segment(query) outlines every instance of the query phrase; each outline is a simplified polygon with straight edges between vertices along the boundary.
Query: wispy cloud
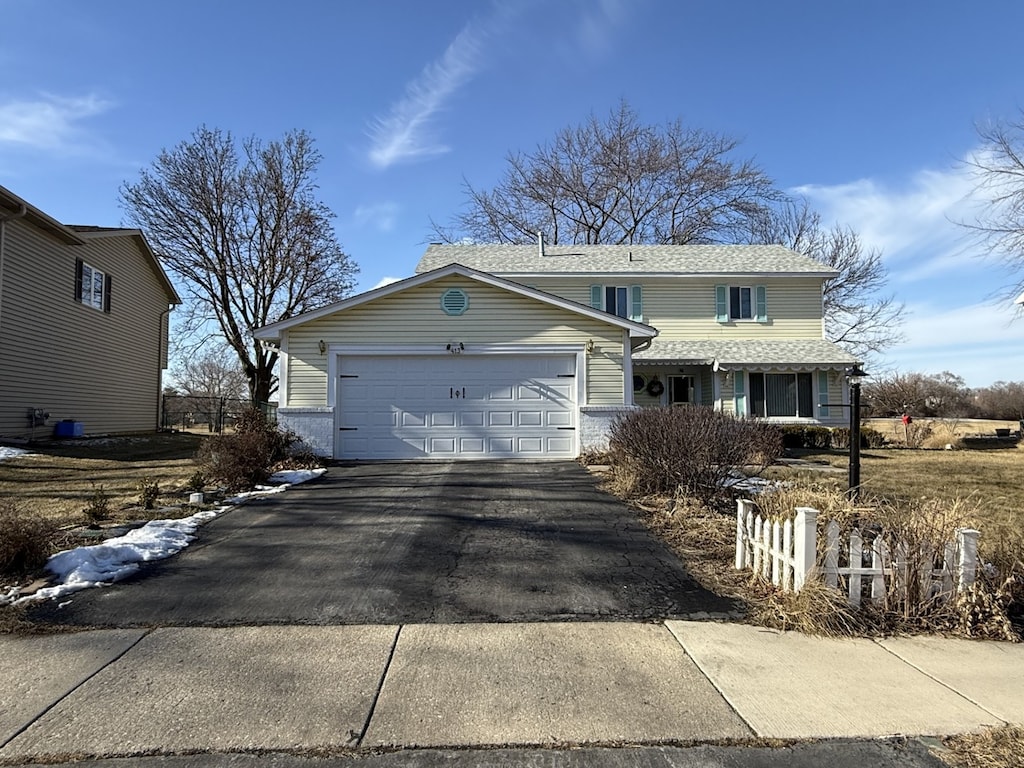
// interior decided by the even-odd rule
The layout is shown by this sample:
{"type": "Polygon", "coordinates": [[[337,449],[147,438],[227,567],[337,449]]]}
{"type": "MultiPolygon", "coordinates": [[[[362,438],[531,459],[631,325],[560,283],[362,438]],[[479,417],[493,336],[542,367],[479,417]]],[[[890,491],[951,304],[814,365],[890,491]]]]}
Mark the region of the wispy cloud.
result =
{"type": "Polygon", "coordinates": [[[0,103],[0,143],[45,150],[71,152],[84,148],[88,142],[79,123],[106,111],[114,104],[94,95],[79,97],[63,97],[50,94],[42,94],[34,100],[16,100],[0,103]]]}
{"type": "Polygon", "coordinates": [[[448,152],[450,148],[437,140],[432,133],[433,119],[455,93],[475,76],[483,65],[482,44],[489,34],[487,25],[471,21],[462,29],[439,59],[427,65],[420,75],[406,87],[406,95],[392,106],[387,116],[376,119],[370,126],[371,147],[368,158],[379,168],[385,168],[400,162],[419,159],[448,152]]]}
{"type": "Polygon", "coordinates": [[[356,208],[353,214],[353,223],[359,227],[369,227],[381,232],[390,232],[396,227],[399,210],[398,204],[393,202],[385,202],[371,205],[361,205],[356,208]]]}
{"type": "Polygon", "coordinates": [[[372,289],[376,289],[401,281],[403,278],[389,276],[385,276],[380,279],[373,287],[372,289]]]}
{"type": "Polygon", "coordinates": [[[905,302],[908,313],[900,328],[907,342],[887,350],[877,362],[878,367],[936,373],[946,369],[962,376],[972,386],[985,386],[999,379],[1014,379],[1014,371],[1024,370],[1024,320],[1011,302],[1004,300],[1009,276],[999,266],[978,257],[984,253],[961,223],[974,221],[983,202],[973,193],[976,181],[968,161],[943,170],[922,170],[901,181],[883,183],[869,178],[834,186],[802,186],[791,191],[804,195],[827,222],[849,226],[858,233],[866,246],[881,249],[890,274],[889,286],[898,301],[905,302]]]}
{"type": "Polygon", "coordinates": [[[852,227],[869,247],[880,248],[889,267],[900,270],[900,280],[913,281],[923,279],[960,267],[969,256],[971,243],[967,231],[957,223],[970,217],[971,203],[969,198],[974,182],[966,167],[944,170],[922,170],[898,187],[884,185],[869,179],[833,186],[807,185],[792,190],[807,198],[826,220],[852,227]]]}
{"type": "Polygon", "coordinates": [[[636,2],[625,0],[598,0],[597,4],[589,2],[582,3],[577,29],[577,37],[582,52],[591,57],[603,55],[613,46],[620,21],[627,17],[627,12],[631,7],[635,9],[636,2]]]}
{"type": "Polygon", "coordinates": [[[949,370],[961,376],[972,386],[985,386],[999,379],[1012,380],[1019,377],[1016,372],[1024,370],[1024,323],[1016,318],[1015,311],[1010,304],[978,303],[960,307],[946,308],[936,303],[920,303],[909,306],[910,316],[902,325],[909,342],[889,350],[886,356],[887,366],[901,370],[934,373],[949,370]]]}

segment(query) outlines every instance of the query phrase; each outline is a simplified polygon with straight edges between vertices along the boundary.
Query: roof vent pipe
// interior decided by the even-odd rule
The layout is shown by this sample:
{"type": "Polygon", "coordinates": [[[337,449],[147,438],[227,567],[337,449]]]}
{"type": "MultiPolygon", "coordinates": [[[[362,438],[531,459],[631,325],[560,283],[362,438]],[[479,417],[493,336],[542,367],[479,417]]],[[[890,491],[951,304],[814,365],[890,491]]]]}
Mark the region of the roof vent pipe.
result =
{"type": "Polygon", "coordinates": [[[538,239],[539,257],[545,257],[544,241],[542,232],[538,231],[537,236],[538,239]]]}

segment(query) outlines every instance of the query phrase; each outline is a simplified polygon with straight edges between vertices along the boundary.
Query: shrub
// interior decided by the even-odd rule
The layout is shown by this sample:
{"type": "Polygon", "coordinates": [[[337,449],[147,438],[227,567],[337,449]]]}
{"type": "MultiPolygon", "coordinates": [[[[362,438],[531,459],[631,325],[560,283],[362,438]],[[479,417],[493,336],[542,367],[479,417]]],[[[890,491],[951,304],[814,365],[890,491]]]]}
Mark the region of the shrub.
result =
{"type": "Polygon", "coordinates": [[[884,435],[880,432],[871,428],[861,427],[861,446],[867,448],[876,449],[884,447],[886,443],[884,435]]]}
{"type": "MultiPolygon", "coordinates": [[[[862,426],[860,434],[860,440],[861,448],[869,448],[876,449],[884,447],[886,443],[884,435],[880,432],[874,429],[862,426]]],[[[843,427],[831,429],[831,447],[838,450],[847,450],[850,446],[850,432],[849,428],[843,427]]]]}
{"type": "Polygon", "coordinates": [[[152,478],[143,478],[139,483],[139,503],[144,509],[149,510],[153,509],[160,494],[160,490],[158,481],[152,478]]]}
{"type": "Polygon", "coordinates": [[[0,573],[7,575],[18,576],[37,570],[45,564],[51,552],[56,530],[54,524],[44,518],[21,511],[12,500],[0,501],[0,573]]]}
{"type": "Polygon", "coordinates": [[[798,425],[783,425],[781,429],[782,444],[785,449],[797,449],[806,447],[805,434],[805,427],[798,425]]]}
{"type": "Polygon", "coordinates": [[[783,446],[788,449],[806,448],[811,449],[827,449],[833,447],[833,430],[827,427],[811,425],[790,425],[781,426],[783,446]]]}
{"type": "Polygon", "coordinates": [[[197,470],[191,475],[190,475],[185,484],[186,490],[193,492],[200,492],[207,486],[207,478],[202,472],[197,470]]]}
{"type": "Polygon", "coordinates": [[[89,499],[87,506],[83,510],[83,512],[89,522],[94,524],[110,519],[112,512],[110,504],[109,496],[102,485],[98,486],[93,482],[93,492],[89,499]]]}
{"type": "Polygon", "coordinates": [[[259,408],[250,408],[243,412],[236,421],[236,433],[208,437],[199,449],[197,459],[205,475],[223,484],[231,491],[244,490],[266,482],[274,465],[288,457],[290,447],[299,440],[294,433],[280,431],[259,408]]]}
{"type": "Polygon", "coordinates": [[[725,481],[741,467],[753,465],[759,471],[772,463],[782,454],[781,431],[775,426],[759,420],[738,419],[709,408],[689,407],[685,408],[647,408],[631,411],[617,418],[611,426],[609,448],[614,473],[624,492],[631,495],[662,494],[675,495],[681,493],[709,502],[724,492],[725,481]]]}

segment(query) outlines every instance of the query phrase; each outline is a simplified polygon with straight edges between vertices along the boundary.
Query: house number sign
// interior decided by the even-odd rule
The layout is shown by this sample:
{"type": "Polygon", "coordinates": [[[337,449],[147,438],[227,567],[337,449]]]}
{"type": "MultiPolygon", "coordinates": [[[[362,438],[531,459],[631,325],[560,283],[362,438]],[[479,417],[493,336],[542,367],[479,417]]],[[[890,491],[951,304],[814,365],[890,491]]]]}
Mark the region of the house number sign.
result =
{"type": "Polygon", "coordinates": [[[452,387],[454,388],[450,388],[450,399],[457,399],[466,397],[465,387],[459,388],[452,387]]]}

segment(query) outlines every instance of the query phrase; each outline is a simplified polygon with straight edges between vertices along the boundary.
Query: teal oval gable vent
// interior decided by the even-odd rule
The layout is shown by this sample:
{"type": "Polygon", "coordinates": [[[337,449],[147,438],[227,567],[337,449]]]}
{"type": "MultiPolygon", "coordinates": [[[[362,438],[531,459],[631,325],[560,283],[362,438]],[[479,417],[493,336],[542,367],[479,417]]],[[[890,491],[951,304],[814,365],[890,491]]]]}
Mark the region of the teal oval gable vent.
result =
{"type": "Polygon", "coordinates": [[[464,314],[467,310],[469,306],[469,297],[462,289],[453,288],[444,292],[441,297],[441,308],[447,315],[456,316],[464,314]]]}

